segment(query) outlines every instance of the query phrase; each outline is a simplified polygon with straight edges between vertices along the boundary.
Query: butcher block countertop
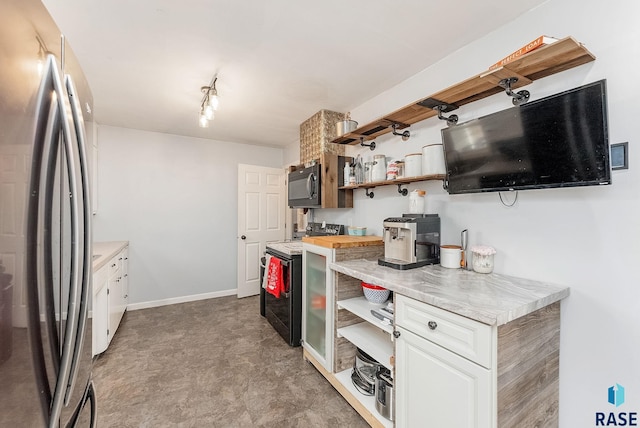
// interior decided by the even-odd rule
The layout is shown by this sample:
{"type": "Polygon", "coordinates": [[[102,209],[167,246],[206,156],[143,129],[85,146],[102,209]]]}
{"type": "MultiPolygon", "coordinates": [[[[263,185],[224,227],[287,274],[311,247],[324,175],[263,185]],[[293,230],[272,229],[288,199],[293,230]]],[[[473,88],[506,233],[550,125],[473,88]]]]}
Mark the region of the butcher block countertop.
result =
{"type": "Polygon", "coordinates": [[[383,239],[379,236],[362,236],[340,235],[336,235],[334,236],[311,236],[302,238],[302,242],[329,248],[347,248],[371,246],[379,246],[383,245],[383,239]]]}

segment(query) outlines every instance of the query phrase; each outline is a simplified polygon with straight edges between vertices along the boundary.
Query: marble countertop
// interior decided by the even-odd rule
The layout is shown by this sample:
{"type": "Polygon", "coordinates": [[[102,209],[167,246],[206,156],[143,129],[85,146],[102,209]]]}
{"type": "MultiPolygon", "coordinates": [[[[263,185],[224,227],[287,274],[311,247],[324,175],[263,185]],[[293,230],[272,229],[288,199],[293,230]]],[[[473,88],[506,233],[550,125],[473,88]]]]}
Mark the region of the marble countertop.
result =
{"type": "Polygon", "coordinates": [[[360,259],[330,263],[331,269],[369,283],[381,286],[398,293],[440,308],[489,325],[502,325],[569,296],[569,287],[543,282],[496,274],[482,274],[461,269],[449,269],[434,265],[403,271],[377,265],[377,260],[360,259]]]}
{"type": "Polygon", "coordinates": [[[124,248],[129,245],[129,241],[109,241],[105,242],[93,242],[93,268],[94,272],[98,270],[106,264],[109,260],[120,252],[124,248]]]}
{"type": "Polygon", "coordinates": [[[267,243],[266,247],[287,255],[293,256],[294,255],[302,255],[302,240],[293,241],[284,241],[267,243]]]}

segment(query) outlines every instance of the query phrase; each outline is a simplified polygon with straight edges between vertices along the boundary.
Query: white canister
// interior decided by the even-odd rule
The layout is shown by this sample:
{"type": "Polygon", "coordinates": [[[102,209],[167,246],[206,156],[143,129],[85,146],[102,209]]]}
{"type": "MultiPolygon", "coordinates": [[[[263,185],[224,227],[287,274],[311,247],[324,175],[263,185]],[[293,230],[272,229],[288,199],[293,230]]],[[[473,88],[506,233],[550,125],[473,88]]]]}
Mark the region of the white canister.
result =
{"type": "Polygon", "coordinates": [[[444,156],[444,152],[442,143],[436,143],[432,144],[426,145],[422,147],[422,175],[442,175],[446,174],[446,170],[444,156]]]}
{"type": "Polygon", "coordinates": [[[404,159],[405,166],[404,177],[413,177],[422,175],[422,157],[423,157],[421,153],[413,153],[411,154],[407,154],[404,159]]]}
{"type": "Polygon", "coordinates": [[[372,182],[385,181],[386,177],[387,170],[386,161],[385,155],[375,155],[372,168],[372,182]]]}
{"type": "Polygon", "coordinates": [[[414,214],[425,214],[425,199],[426,191],[417,189],[410,192],[409,205],[409,213],[414,214]]]}
{"type": "Polygon", "coordinates": [[[462,247],[457,245],[442,245],[440,248],[440,262],[441,266],[446,268],[457,269],[461,267],[462,253],[462,247]]]}

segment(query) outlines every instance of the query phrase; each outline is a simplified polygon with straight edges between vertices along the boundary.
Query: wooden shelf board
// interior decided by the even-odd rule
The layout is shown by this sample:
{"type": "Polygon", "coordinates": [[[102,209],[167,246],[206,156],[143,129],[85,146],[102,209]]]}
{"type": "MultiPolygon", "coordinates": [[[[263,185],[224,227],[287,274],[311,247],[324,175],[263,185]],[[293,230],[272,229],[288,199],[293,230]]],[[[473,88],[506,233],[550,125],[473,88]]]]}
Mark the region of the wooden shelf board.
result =
{"type": "Polygon", "coordinates": [[[382,322],[382,321],[371,314],[371,309],[378,309],[386,306],[386,303],[380,304],[375,304],[367,301],[365,297],[362,296],[344,300],[342,300],[337,302],[337,306],[352,313],[363,319],[378,328],[389,334],[393,333],[393,328],[392,324],[382,322]]]}
{"type": "Polygon", "coordinates": [[[369,412],[385,427],[393,427],[393,423],[391,421],[387,420],[381,416],[375,407],[375,396],[367,396],[361,393],[356,389],[351,380],[351,373],[352,369],[347,369],[334,375],[337,380],[355,399],[359,401],[365,409],[369,412]]]}
{"type": "Polygon", "coordinates": [[[362,323],[355,324],[337,329],[338,335],[343,337],[372,357],[381,364],[390,370],[394,370],[391,364],[391,358],[394,354],[394,347],[390,335],[367,322],[363,321],[362,323]]]}
{"type": "MultiPolygon", "coordinates": [[[[541,47],[510,62],[498,69],[484,72],[463,81],[423,99],[397,110],[336,139],[332,142],[340,144],[359,144],[361,137],[367,142],[392,131],[391,124],[397,123],[409,126],[437,115],[434,110],[417,104],[423,100],[429,98],[434,98],[449,104],[461,106],[504,91],[502,87],[498,86],[499,81],[507,77],[518,77],[518,82],[511,87],[515,89],[527,85],[533,81],[595,60],[595,56],[573,38],[569,36],[554,43],[541,47]]],[[[347,186],[343,188],[356,188],[365,186],[347,186]]]]}
{"type": "Polygon", "coordinates": [[[332,385],[345,399],[365,420],[372,428],[391,428],[394,426],[393,422],[387,420],[381,416],[375,408],[375,398],[372,396],[366,396],[362,394],[354,387],[350,377],[351,369],[346,370],[335,374],[328,372],[316,358],[303,347],[303,358],[311,363],[332,385]]]}
{"type": "Polygon", "coordinates": [[[388,180],[376,182],[372,182],[359,184],[355,185],[343,186],[339,187],[339,189],[353,189],[364,188],[368,189],[392,184],[394,185],[403,184],[407,184],[415,182],[435,180],[444,180],[446,176],[442,174],[435,174],[431,175],[427,175],[411,177],[405,177],[399,178],[392,180],[388,180]]]}

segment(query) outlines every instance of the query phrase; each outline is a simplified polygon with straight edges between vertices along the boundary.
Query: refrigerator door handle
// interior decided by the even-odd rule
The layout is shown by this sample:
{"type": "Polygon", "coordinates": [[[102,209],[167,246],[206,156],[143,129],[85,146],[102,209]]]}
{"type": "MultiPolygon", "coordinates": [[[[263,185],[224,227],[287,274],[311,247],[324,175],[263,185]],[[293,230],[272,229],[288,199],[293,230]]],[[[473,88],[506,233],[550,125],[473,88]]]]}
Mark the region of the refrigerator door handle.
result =
{"type": "MultiPolygon", "coordinates": [[[[61,117],[62,138],[67,166],[70,193],[70,233],[71,237],[70,284],[64,340],[56,384],[50,411],[49,426],[53,428],[58,424],[62,409],[65,402],[67,387],[71,372],[80,306],[78,301],[81,287],[79,273],[80,250],[77,244],[80,235],[79,226],[79,213],[78,188],[76,172],[74,168],[76,161],[72,143],[70,124],[67,118],[67,99],[54,56],[49,54],[46,61],[47,65],[46,70],[50,73],[61,117]]],[[[60,308],[60,318],[64,316],[63,308],[60,308]]]]}
{"type": "MultiPolygon", "coordinates": [[[[58,373],[60,369],[60,338],[56,323],[56,312],[54,292],[53,239],[52,227],[44,227],[43,246],[43,257],[41,261],[43,268],[43,276],[41,280],[42,295],[44,299],[44,307],[45,323],[49,340],[50,357],[53,362],[54,373],[58,373]]],[[[60,128],[60,111],[57,103],[51,103],[43,149],[44,172],[44,211],[43,220],[45,225],[53,225],[53,204],[56,168],[59,148],[60,128]]]]}
{"type": "MultiPolygon", "coordinates": [[[[39,285],[40,281],[53,288],[52,259],[48,259],[48,264],[45,268],[45,278],[40,278],[41,250],[39,243],[40,232],[41,192],[45,190],[45,200],[52,197],[46,194],[53,186],[52,177],[55,173],[56,152],[58,145],[61,112],[58,104],[52,95],[53,87],[53,74],[51,70],[56,67],[54,59],[50,59],[44,64],[43,77],[37,95],[35,131],[31,173],[29,181],[29,197],[27,205],[25,262],[26,270],[27,321],[30,346],[43,419],[46,425],[51,424],[51,413],[52,393],[48,375],[41,329],[39,285]]],[[[53,300],[53,289],[45,293],[45,320],[50,337],[50,352],[57,378],[60,371],[59,337],[56,329],[55,308],[53,300]]],[[[43,258],[51,257],[51,228],[45,228],[44,234],[49,243],[45,245],[43,258]]],[[[50,216],[52,207],[49,207],[50,216]]]]}
{"type": "Polygon", "coordinates": [[[68,405],[78,372],[81,355],[84,343],[88,313],[88,305],[90,297],[91,271],[91,219],[90,188],[88,166],[86,151],[86,140],[84,132],[84,122],[79,101],[73,80],[70,75],[65,75],[65,84],[71,109],[72,117],[76,138],[80,170],[80,187],[75,192],[77,201],[81,194],[82,198],[82,255],[80,259],[82,263],[81,269],[80,290],[79,317],[76,332],[74,336],[74,349],[70,374],[67,384],[67,389],[64,404],[68,405]]]}

